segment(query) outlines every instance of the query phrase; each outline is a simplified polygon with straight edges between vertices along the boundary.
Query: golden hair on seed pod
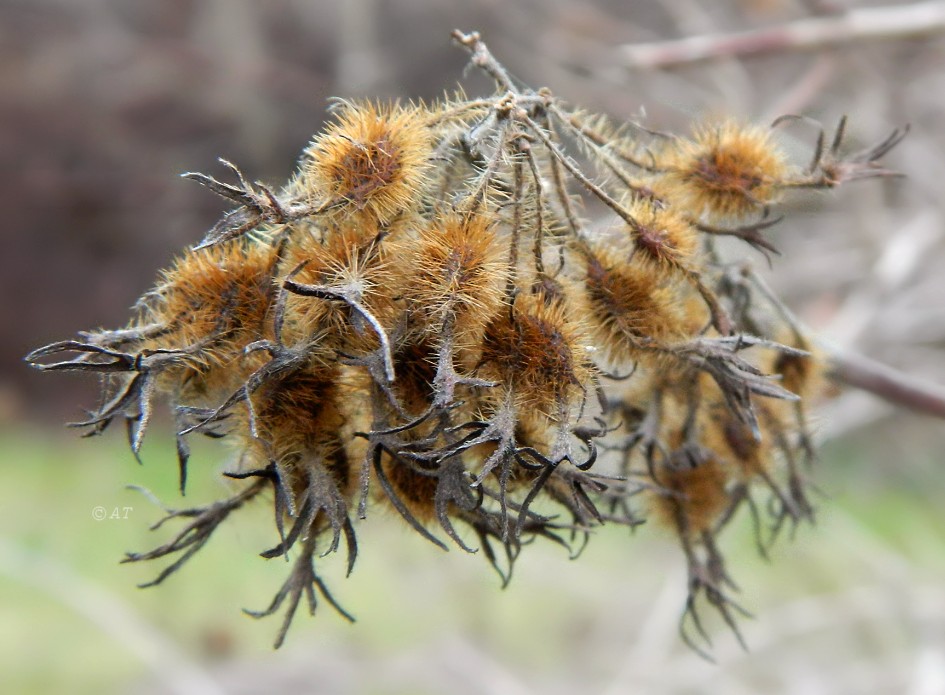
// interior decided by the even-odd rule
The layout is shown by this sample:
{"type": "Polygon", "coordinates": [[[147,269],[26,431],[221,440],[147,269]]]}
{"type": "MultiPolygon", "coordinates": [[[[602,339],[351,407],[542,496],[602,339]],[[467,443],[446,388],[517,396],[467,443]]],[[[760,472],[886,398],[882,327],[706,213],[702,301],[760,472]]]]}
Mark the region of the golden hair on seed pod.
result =
{"type": "Polygon", "coordinates": [[[406,212],[414,211],[420,203],[421,193],[427,183],[433,146],[429,112],[423,105],[408,105],[340,102],[336,118],[306,149],[297,183],[318,200],[327,204],[326,215],[337,220],[352,218],[374,220],[384,225],[406,212]]]}
{"type": "Polygon", "coordinates": [[[271,459],[278,463],[281,475],[289,476],[289,487],[298,495],[306,483],[305,469],[307,462],[316,460],[328,470],[340,490],[350,492],[353,488],[357,475],[351,471],[342,430],[346,420],[340,409],[341,402],[352,396],[343,389],[338,366],[314,363],[305,368],[265,382],[251,396],[258,439],[254,439],[250,434],[247,408],[236,406],[235,435],[244,442],[245,454],[251,467],[264,468],[271,459]]]}
{"type": "MultiPolygon", "coordinates": [[[[172,268],[162,273],[159,284],[145,297],[142,322],[162,323],[168,328],[168,335],[155,340],[173,340],[174,344],[160,345],[165,348],[178,348],[197,344],[213,338],[235,344],[237,350],[258,337],[260,329],[266,318],[273,295],[272,280],[278,260],[278,250],[263,242],[246,244],[237,241],[197,250],[190,250],[176,260],[172,268]]],[[[212,358],[213,352],[208,350],[207,357],[212,358]]]]}
{"type": "Polygon", "coordinates": [[[695,310],[698,304],[680,301],[681,288],[669,282],[664,273],[651,264],[637,259],[627,260],[625,254],[606,249],[592,249],[583,255],[584,269],[584,284],[588,307],[587,320],[597,341],[613,364],[625,364],[643,357],[646,347],[670,344],[689,335],[693,322],[686,313],[695,310]]]}
{"type": "Polygon", "coordinates": [[[761,403],[754,403],[754,410],[759,423],[760,439],[756,439],[749,425],[737,419],[718,394],[718,400],[714,398],[707,399],[701,404],[700,413],[702,440],[704,446],[713,451],[719,457],[732,465],[732,469],[741,481],[750,482],[761,476],[767,476],[774,463],[774,428],[781,424],[776,420],[775,412],[761,403]]]}
{"type": "Polygon", "coordinates": [[[507,272],[503,245],[498,242],[487,218],[478,214],[459,214],[451,213],[436,217],[421,229],[409,270],[411,274],[405,294],[411,308],[419,314],[418,318],[432,330],[439,331],[447,317],[454,318],[454,330],[459,341],[478,342],[485,325],[494,318],[503,305],[507,272]]]}
{"type": "Polygon", "coordinates": [[[185,379],[192,391],[217,390],[212,383],[220,380],[218,387],[231,389],[230,366],[243,359],[243,349],[249,344],[266,336],[269,313],[275,296],[273,281],[279,259],[278,249],[264,242],[239,240],[199,250],[190,250],[176,260],[172,267],[162,273],[160,282],[143,300],[139,324],[160,323],[165,328],[155,336],[142,342],[141,348],[147,350],[189,350],[184,375],[174,369],[166,375],[165,382],[183,381],[162,384],[168,388],[181,388],[185,379]],[[214,370],[225,366],[226,370],[214,370]]]}
{"type": "Polygon", "coordinates": [[[663,268],[687,268],[691,266],[699,250],[699,238],[696,230],[688,219],[679,213],[677,209],[661,201],[661,200],[638,197],[630,197],[628,211],[635,223],[626,227],[634,243],[633,255],[663,268]]]}
{"type": "Polygon", "coordinates": [[[704,213],[713,219],[739,218],[759,211],[765,206],[776,201],[779,193],[779,185],[789,172],[784,154],[771,138],[770,130],[729,120],[716,124],[703,125],[695,130],[692,140],[677,140],[678,151],[670,167],[669,179],[678,185],[680,202],[687,206],[696,217],[704,213]]]}
{"type": "Polygon", "coordinates": [[[483,378],[499,381],[513,396],[519,406],[556,418],[563,408],[571,404],[576,394],[583,394],[591,374],[584,327],[569,311],[569,306],[560,302],[545,302],[541,295],[522,292],[517,295],[511,308],[503,312],[485,328],[481,361],[483,378]]]}
{"type": "Polygon", "coordinates": [[[657,489],[647,492],[649,508],[658,523],[688,537],[695,536],[710,529],[726,510],[730,502],[727,487],[727,474],[724,466],[711,452],[699,451],[698,461],[681,451],[675,451],[667,464],[658,466],[655,472],[657,489]]]}
{"type": "MultiPolygon", "coordinates": [[[[298,236],[287,250],[284,267],[288,278],[301,285],[326,287],[348,292],[389,331],[394,319],[394,298],[399,292],[387,249],[375,225],[346,225],[329,230],[321,239],[312,234],[298,236]]],[[[285,305],[283,340],[288,345],[309,342],[317,336],[322,336],[326,344],[335,349],[343,345],[357,349],[374,349],[378,335],[345,302],[338,299],[304,296],[289,291],[285,305]]]]}

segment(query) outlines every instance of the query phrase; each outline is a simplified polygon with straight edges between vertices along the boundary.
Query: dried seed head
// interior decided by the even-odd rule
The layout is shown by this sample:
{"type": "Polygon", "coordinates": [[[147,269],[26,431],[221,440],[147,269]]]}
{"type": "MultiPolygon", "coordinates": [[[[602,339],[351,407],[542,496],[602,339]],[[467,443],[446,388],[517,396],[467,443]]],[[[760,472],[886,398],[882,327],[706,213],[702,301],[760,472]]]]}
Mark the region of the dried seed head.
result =
{"type": "Polygon", "coordinates": [[[426,126],[430,116],[424,106],[413,106],[343,103],[336,121],[314,140],[305,153],[298,183],[311,194],[331,206],[326,214],[340,220],[350,217],[375,220],[381,224],[387,224],[399,215],[416,209],[420,202],[420,195],[425,185],[433,146],[430,129],[426,126]]]}
{"type": "Polygon", "coordinates": [[[696,230],[688,220],[680,214],[675,207],[671,207],[657,200],[634,198],[631,203],[628,210],[635,222],[628,230],[634,242],[634,255],[664,267],[690,267],[699,249],[699,240],[696,230]]]}
{"type": "Polygon", "coordinates": [[[273,279],[279,259],[277,248],[261,242],[234,242],[199,250],[190,250],[178,259],[170,269],[162,273],[161,282],[143,299],[140,324],[163,324],[166,329],[141,343],[140,350],[182,350],[184,368],[167,370],[160,385],[169,390],[178,390],[186,386],[191,396],[206,393],[219,395],[220,390],[227,391],[245,370],[243,349],[269,332],[268,318],[275,293],[273,279]]]}
{"type": "Polygon", "coordinates": [[[337,365],[314,364],[304,369],[295,371],[285,376],[273,378],[262,385],[251,397],[258,435],[261,440],[269,445],[274,459],[285,460],[301,457],[313,451],[335,448],[335,435],[343,421],[338,402],[341,395],[337,365]]]}
{"type": "Polygon", "coordinates": [[[162,273],[161,283],[145,298],[142,322],[165,324],[168,333],[154,340],[163,344],[151,347],[180,348],[210,340],[214,347],[206,352],[207,360],[214,360],[214,350],[224,349],[223,342],[237,351],[257,338],[266,319],[273,295],[272,279],[278,259],[277,249],[264,243],[241,244],[232,243],[195,251],[188,251],[176,261],[171,269],[162,273]]]}
{"type": "MultiPolygon", "coordinates": [[[[301,285],[324,288],[340,294],[345,293],[364,307],[388,329],[394,321],[394,297],[398,291],[387,251],[378,235],[366,233],[364,226],[345,225],[330,231],[322,241],[313,235],[302,236],[287,250],[285,266],[289,271],[287,278],[301,285]]],[[[363,318],[347,303],[336,298],[289,293],[285,305],[283,340],[288,345],[301,345],[317,338],[333,348],[375,349],[377,334],[363,322],[363,318]]]]}
{"type": "Polygon", "coordinates": [[[765,206],[776,201],[779,192],[778,185],[789,172],[784,155],[772,140],[768,130],[731,121],[697,128],[691,141],[680,140],[678,153],[671,169],[670,178],[678,184],[680,201],[691,209],[695,215],[706,214],[713,218],[738,218],[757,212],[765,206]]]}
{"type": "Polygon", "coordinates": [[[709,529],[728,507],[727,477],[724,467],[710,452],[700,451],[698,456],[690,456],[691,452],[678,450],[666,465],[660,467],[656,472],[656,482],[660,489],[649,492],[649,502],[656,520],[663,525],[673,529],[685,537],[694,537],[709,529]]]}
{"type": "Polygon", "coordinates": [[[627,262],[623,255],[611,250],[595,250],[585,256],[585,288],[588,305],[588,322],[609,360],[616,364],[624,364],[640,358],[649,346],[671,343],[686,336],[692,323],[686,312],[698,305],[691,302],[681,303],[679,288],[669,283],[663,273],[651,264],[634,260],[627,262]]]}
{"type": "Polygon", "coordinates": [[[288,488],[298,498],[304,494],[309,465],[318,465],[328,471],[340,490],[351,493],[357,476],[352,472],[344,442],[339,435],[345,419],[340,409],[341,399],[351,397],[340,386],[338,365],[313,364],[308,367],[264,382],[251,396],[253,418],[257,437],[251,435],[248,409],[235,405],[236,421],[232,435],[243,444],[244,464],[252,468],[265,468],[271,460],[276,462],[288,488]]]}
{"type": "Polygon", "coordinates": [[[263,555],[297,554],[288,579],[262,617],[287,606],[280,642],[303,595],[313,610],[317,594],[338,607],[315,572],[314,557],[348,545],[350,568],[356,546],[349,511],[354,494],[394,507],[416,531],[441,545],[424,525],[434,519],[458,545],[467,547],[451,522],[466,523],[501,574],[531,539],[542,536],[567,544],[597,523],[637,524],[636,495],[644,487],[655,517],[676,531],[690,567],[687,612],[701,632],[695,605],[702,595],[733,625],[723,586],[728,580],[714,535],[741,503],[754,507],[754,484],[769,486],[775,522],[810,517],[800,464],[813,456],[803,403],[790,400],[776,382],[806,397],[819,387],[816,363],[754,336],[789,335],[784,344],[807,347],[789,314],[747,267],[708,254],[710,234],[731,236],[759,249],[774,250],[760,234],[772,220],[737,220],[763,211],[785,187],[831,187],[846,180],[890,173],[876,161],[902,138],[899,130],[875,148],[840,159],[843,121],[830,146],[821,138],[808,172],[795,176],[765,131],[730,122],[698,129],[689,141],[632,124],[622,129],[573,110],[547,90],[520,88],[475,34],[453,34],[500,88],[482,100],[458,96],[435,107],[342,103],[332,123],[308,146],[295,179],[279,191],[251,183],[231,164],[232,185],[200,174],[187,175],[236,205],[205,236],[206,248],[186,253],[142,302],[137,320],[125,329],[87,333],[37,349],[26,360],[44,371],[87,371],[104,378],[100,405],[79,425],[95,435],[116,419],[125,421],[136,454],[159,395],[164,395],[181,425],[177,441],[183,486],[189,431],[237,440],[244,463],[242,489],[226,499],[166,516],[187,524],[171,542],[129,560],[176,556],[155,584],[184,564],[228,515],[265,490],[271,491],[280,544],[263,555]],[[607,208],[623,220],[602,233],[580,216],[607,208]],[[566,512],[568,519],[538,511],[548,503],[566,512]]]}
{"type": "Polygon", "coordinates": [[[726,462],[733,464],[733,470],[741,481],[750,482],[762,475],[766,475],[774,464],[773,453],[773,437],[772,428],[775,424],[773,412],[756,403],[761,431],[761,436],[756,438],[750,427],[733,416],[722,401],[704,404],[702,410],[704,414],[702,434],[703,444],[726,462]]]}
{"type": "Polygon", "coordinates": [[[590,374],[583,326],[569,314],[568,308],[558,302],[546,303],[541,296],[521,293],[516,298],[510,311],[504,312],[487,326],[483,343],[482,361],[484,378],[499,380],[511,393],[520,407],[533,409],[554,418],[586,387],[590,374]]]}
{"type": "Polygon", "coordinates": [[[459,339],[467,338],[477,342],[486,324],[494,318],[502,305],[507,274],[503,250],[485,217],[478,215],[463,215],[451,214],[438,218],[421,230],[412,261],[411,276],[405,295],[423,323],[433,330],[438,331],[448,316],[454,320],[454,328],[459,339]]]}

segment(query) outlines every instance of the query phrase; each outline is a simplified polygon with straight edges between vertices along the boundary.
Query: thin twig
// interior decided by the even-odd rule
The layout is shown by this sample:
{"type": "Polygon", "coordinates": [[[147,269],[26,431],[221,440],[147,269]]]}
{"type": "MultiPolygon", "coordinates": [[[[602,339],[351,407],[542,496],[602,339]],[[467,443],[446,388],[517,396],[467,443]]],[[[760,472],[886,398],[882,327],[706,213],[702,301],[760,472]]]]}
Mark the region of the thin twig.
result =
{"type": "Polygon", "coordinates": [[[935,1],[894,7],[885,7],[853,10],[838,16],[808,18],[775,26],[738,32],[700,35],[676,40],[619,46],[618,51],[622,65],[632,69],[654,69],[696,63],[714,58],[753,55],[776,52],[811,50],[867,41],[908,39],[932,35],[945,32],[945,2],[935,1]]]}
{"type": "Polygon", "coordinates": [[[887,401],[927,415],[945,419],[945,387],[914,377],[865,356],[852,353],[830,345],[821,345],[827,350],[831,374],[838,381],[871,393],[887,401]]]}

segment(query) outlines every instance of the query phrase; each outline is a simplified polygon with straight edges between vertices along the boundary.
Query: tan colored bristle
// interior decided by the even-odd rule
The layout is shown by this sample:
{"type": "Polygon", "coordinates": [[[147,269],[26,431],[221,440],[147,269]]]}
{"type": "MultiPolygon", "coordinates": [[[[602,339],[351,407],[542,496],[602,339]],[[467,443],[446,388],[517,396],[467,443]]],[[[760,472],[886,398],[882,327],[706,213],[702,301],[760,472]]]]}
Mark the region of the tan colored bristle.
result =
{"type": "Polygon", "coordinates": [[[415,248],[410,278],[404,295],[413,311],[418,312],[420,322],[438,331],[448,316],[453,322],[458,338],[478,343],[485,324],[492,320],[502,305],[507,275],[503,250],[490,226],[488,219],[478,214],[468,215],[446,214],[421,229],[415,248]]]}
{"type": "Polygon", "coordinates": [[[671,179],[679,184],[682,202],[697,215],[704,213],[715,219],[738,218],[758,212],[765,206],[776,201],[779,194],[779,185],[789,172],[784,155],[772,140],[769,130],[743,124],[731,120],[713,125],[705,125],[695,130],[692,141],[679,140],[679,150],[671,171],[671,179]]]}
{"type": "Polygon", "coordinates": [[[660,467],[657,473],[657,483],[660,489],[648,493],[649,504],[658,523],[687,536],[695,536],[709,530],[729,505],[729,496],[726,490],[727,476],[723,465],[712,456],[692,465],[688,462],[660,467]]]}
{"type": "Polygon", "coordinates": [[[584,257],[585,274],[584,278],[588,307],[588,321],[598,342],[610,361],[616,364],[624,364],[644,356],[648,348],[668,344],[685,337],[690,328],[687,311],[694,309],[698,304],[680,304],[679,289],[668,282],[664,274],[650,263],[634,261],[627,262],[619,252],[601,249],[592,251],[584,257]]]}
{"type": "MultiPolygon", "coordinates": [[[[275,249],[263,243],[244,244],[232,243],[187,252],[176,261],[171,269],[164,272],[146,307],[145,321],[160,322],[167,326],[178,344],[160,345],[165,348],[194,345],[214,337],[234,344],[237,351],[257,337],[267,316],[273,295],[272,285],[277,257],[275,249]]],[[[163,336],[155,341],[155,346],[171,338],[163,336]]]]}
{"type": "Polygon", "coordinates": [[[246,452],[258,461],[252,464],[263,469],[270,460],[278,462],[282,472],[292,477],[293,482],[304,481],[304,469],[308,462],[316,460],[332,474],[341,489],[351,490],[356,478],[349,469],[344,442],[337,436],[345,420],[340,408],[341,399],[349,397],[339,386],[339,375],[337,366],[314,365],[263,385],[251,397],[254,420],[259,439],[248,436],[248,410],[235,405],[236,417],[247,424],[236,429],[242,433],[246,452]]]}
{"type": "Polygon", "coordinates": [[[402,214],[413,211],[420,203],[420,194],[427,182],[433,145],[432,135],[427,125],[430,115],[423,106],[366,103],[343,103],[335,120],[306,150],[298,184],[329,207],[325,214],[339,220],[351,218],[370,219],[385,225],[402,214]]]}
{"type": "Polygon", "coordinates": [[[337,409],[337,370],[334,366],[315,367],[298,371],[263,386],[251,397],[260,436],[265,441],[276,441],[284,454],[298,453],[322,444],[327,433],[337,428],[341,419],[337,409]]]}
{"type": "Polygon", "coordinates": [[[162,389],[187,395],[189,405],[208,404],[235,387],[241,375],[252,369],[252,361],[242,353],[247,345],[269,334],[269,317],[275,294],[273,276],[277,272],[278,250],[262,242],[245,244],[234,242],[198,250],[190,250],[176,260],[173,266],[162,273],[160,282],[143,303],[140,323],[157,323],[165,326],[165,330],[141,344],[142,350],[183,351],[178,367],[164,370],[158,383],[162,389]]]}
{"type": "Polygon", "coordinates": [[[519,404],[556,418],[561,408],[571,402],[576,392],[580,393],[590,374],[584,327],[560,303],[545,303],[541,297],[522,293],[518,295],[510,311],[501,313],[486,329],[482,354],[483,373],[486,378],[495,377],[510,388],[519,404]]]}
{"type": "Polygon", "coordinates": [[[637,197],[632,199],[628,210],[635,223],[626,228],[634,242],[634,256],[663,266],[690,268],[699,249],[699,239],[696,231],[690,222],[673,207],[666,205],[661,202],[637,197]]]}

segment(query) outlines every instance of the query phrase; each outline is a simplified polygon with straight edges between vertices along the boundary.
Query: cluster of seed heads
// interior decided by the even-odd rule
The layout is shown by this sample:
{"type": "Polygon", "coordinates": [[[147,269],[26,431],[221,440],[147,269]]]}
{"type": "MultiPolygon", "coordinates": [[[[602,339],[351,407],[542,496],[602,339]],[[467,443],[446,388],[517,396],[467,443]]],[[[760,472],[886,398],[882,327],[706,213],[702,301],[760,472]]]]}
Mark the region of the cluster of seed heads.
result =
{"type": "Polygon", "coordinates": [[[650,518],[675,532],[688,562],[690,596],[680,625],[687,641],[702,633],[697,606],[711,604],[733,628],[739,608],[715,538],[740,506],[750,509],[762,551],[780,529],[811,516],[804,478],[813,455],[804,406],[821,386],[809,340],[745,260],[727,261],[718,251],[720,237],[733,237],[766,255],[775,251],[763,232],[776,221],[769,211],[790,188],[828,188],[853,179],[888,174],[876,161],[902,137],[900,131],[872,149],[841,157],[842,123],[831,143],[822,133],[809,166],[793,165],[777,146],[770,130],[732,121],[698,125],[689,136],[666,135],[633,122],[620,127],[572,108],[548,91],[519,87],[475,34],[453,36],[497,85],[495,95],[472,99],[460,94],[429,105],[336,102],[333,120],[304,152],[296,175],[279,191],[248,182],[233,164],[233,185],[199,174],[186,175],[236,204],[196,247],[186,250],[139,302],[126,328],[91,332],[36,350],[27,359],[42,370],[83,370],[102,375],[102,404],[79,426],[96,435],[115,419],[124,420],[136,455],[157,402],[168,403],[176,426],[182,493],[186,482],[189,435],[199,433],[231,442],[238,453],[229,476],[237,481],[234,495],[207,506],[167,512],[186,524],[171,541],[149,552],[128,554],[127,561],[172,559],[152,585],[181,568],[230,514],[268,490],[278,539],[263,557],[294,556],[288,579],[261,617],[285,608],[280,644],[303,595],[313,611],[319,594],[346,616],[315,572],[315,559],[345,547],[349,570],[356,556],[355,519],[377,506],[391,506],[418,533],[444,549],[450,543],[485,556],[506,580],[525,542],[541,536],[577,551],[600,524],[635,526],[650,518]]]}

